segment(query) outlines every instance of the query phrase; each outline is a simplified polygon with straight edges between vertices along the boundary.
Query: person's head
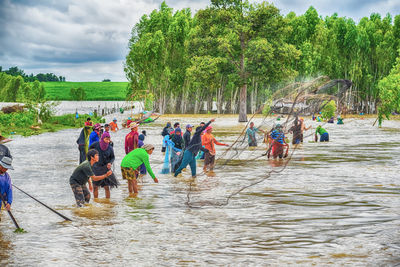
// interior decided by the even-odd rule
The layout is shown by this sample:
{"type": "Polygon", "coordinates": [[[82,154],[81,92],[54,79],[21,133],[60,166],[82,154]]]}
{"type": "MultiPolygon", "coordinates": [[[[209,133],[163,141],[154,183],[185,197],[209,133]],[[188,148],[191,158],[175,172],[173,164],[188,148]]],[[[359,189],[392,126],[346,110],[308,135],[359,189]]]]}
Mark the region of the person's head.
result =
{"type": "Polygon", "coordinates": [[[90,122],[91,120],[91,118],[89,116],[87,119],[87,122],[90,122]]]}
{"type": "Polygon", "coordinates": [[[166,127],[170,128],[171,126],[171,122],[167,122],[166,127]]]}
{"type": "Polygon", "coordinates": [[[138,137],[139,140],[144,141],[145,137],[143,134],[140,134],[138,137]]]}
{"type": "Polygon", "coordinates": [[[102,135],[101,138],[103,141],[104,142],[108,144],[108,142],[109,144],[111,140],[110,135],[106,130],[102,135]]]}
{"type": "Polygon", "coordinates": [[[131,120],[131,117],[128,117],[128,120],[131,120]]]}
{"type": "Polygon", "coordinates": [[[116,117],[115,119],[114,117],[113,122],[116,123],[117,121],[116,117]]]}
{"type": "Polygon", "coordinates": [[[186,130],[190,132],[192,131],[193,125],[189,124],[186,125],[186,130]]]}
{"type": "Polygon", "coordinates": [[[276,124],[275,129],[277,130],[279,130],[283,127],[279,124],[276,124]]]}
{"type": "Polygon", "coordinates": [[[179,127],[175,129],[175,134],[177,135],[181,135],[182,133],[181,127],[180,129],[179,127]]]}
{"type": "Polygon", "coordinates": [[[95,149],[90,149],[87,154],[87,157],[88,161],[98,162],[99,158],[98,156],[99,154],[97,150],[95,149]]]}
{"type": "Polygon", "coordinates": [[[211,127],[213,126],[209,126],[204,130],[208,133],[212,133],[213,128],[211,127]]]}
{"type": "Polygon", "coordinates": [[[178,123],[177,121],[175,124],[174,122],[174,127],[175,129],[179,127],[180,125],[179,121],[178,123]]]}
{"type": "Polygon", "coordinates": [[[132,122],[132,124],[131,122],[129,126],[131,130],[132,131],[137,131],[138,129],[138,124],[134,122],[132,122]]]}
{"type": "Polygon", "coordinates": [[[108,132],[110,129],[110,125],[109,124],[105,124],[104,127],[105,132],[108,132]]]}
{"type": "Polygon", "coordinates": [[[12,140],[7,138],[6,138],[0,134],[0,144],[6,143],[10,141],[12,140]]]}
{"type": "Polygon", "coordinates": [[[150,155],[152,154],[154,150],[154,146],[151,144],[145,144],[142,148],[146,150],[146,152],[150,155]]]}
{"type": "Polygon", "coordinates": [[[12,158],[6,156],[2,156],[4,157],[0,159],[0,173],[4,173],[9,169],[13,170],[14,168],[12,166],[12,158]]]}
{"type": "Polygon", "coordinates": [[[205,124],[205,122],[201,122],[200,125],[202,128],[205,124]]]}
{"type": "Polygon", "coordinates": [[[250,128],[253,128],[254,126],[254,122],[250,122],[250,128]]]}
{"type": "Polygon", "coordinates": [[[144,129],[141,133],[145,136],[147,136],[147,133],[144,129]]]}
{"type": "Polygon", "coordinates": [[[100,123],[96,123],[93,127],[93,130],[96,131],[100,131],[101,127],[100,123]]]}

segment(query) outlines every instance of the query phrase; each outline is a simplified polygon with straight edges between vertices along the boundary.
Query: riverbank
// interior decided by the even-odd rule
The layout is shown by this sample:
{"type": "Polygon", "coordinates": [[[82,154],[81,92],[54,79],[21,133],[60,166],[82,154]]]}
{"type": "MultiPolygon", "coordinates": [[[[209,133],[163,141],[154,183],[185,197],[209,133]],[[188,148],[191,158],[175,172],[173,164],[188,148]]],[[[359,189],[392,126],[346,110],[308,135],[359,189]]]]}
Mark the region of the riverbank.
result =
{"type": "Polygon", "coordinates": [[[100,117],[92,116],[87,115],[89,114],[83,114],[76,118],[74,114],[68,114],[57,116],[52,116],[46,121],[41,124],[37,122],[36,115],[28,111],[23,112],[19,112],[13,113],[8,114],[0,113],[0,134],[5,137],[9,138],[14,135],[29,136],[41,134],[47,132],[55,132],[61,130],[75,128],[79,128],[83,126],[87,118],[87,117],[91,117],[93,124],[98,123],[104,123],[104,119],[100,117]]]}

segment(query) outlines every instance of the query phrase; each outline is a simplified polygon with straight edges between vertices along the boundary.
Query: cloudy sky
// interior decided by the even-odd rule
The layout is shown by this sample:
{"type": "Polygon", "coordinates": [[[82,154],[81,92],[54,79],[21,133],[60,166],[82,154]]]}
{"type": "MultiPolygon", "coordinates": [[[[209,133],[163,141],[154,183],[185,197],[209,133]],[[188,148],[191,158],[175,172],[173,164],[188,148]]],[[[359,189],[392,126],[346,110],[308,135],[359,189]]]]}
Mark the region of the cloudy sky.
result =
{"type": "MultiPolygon", "coordinates": [[[[65,76],[68,81],[100,81],[106,78],[116,81],[126,81],[123,69],[123,61],[128,52],[127,47],[131,29],[143,14],[148,14],[153,10],[159,8],[161,0],[0,0],[0,65],[4,70],[16,65],[28,74],[33,74],[52,72],[59,76],[65,76]]],[[[364,16],[369,16],[373,11],[384,15],[389,12],[394,16],[400,13],[400,0],[271,0],[281,10],[282,15],[294,10],[295,14],[303,14],[310,5],[314,6],[320,15],[324,16],[331,15],[336,12],[341,16],[350,17],[357,21],[364,16]]],[[[166,3],[175,10],[190,7],[193,12],[209,5],[210,0],[167,0],[166,3]]],[[[256,3],[262,0],[251,0],[256,3]]]]}

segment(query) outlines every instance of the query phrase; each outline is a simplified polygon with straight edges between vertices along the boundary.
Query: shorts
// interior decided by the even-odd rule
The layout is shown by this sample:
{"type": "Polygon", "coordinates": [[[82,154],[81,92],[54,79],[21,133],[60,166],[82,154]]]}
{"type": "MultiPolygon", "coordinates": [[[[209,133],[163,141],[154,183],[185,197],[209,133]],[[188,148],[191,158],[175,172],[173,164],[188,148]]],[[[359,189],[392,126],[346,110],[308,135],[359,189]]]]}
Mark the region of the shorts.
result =
{"type": "Polygon", "coordinates": [[[135,170],[131,168],[125,167],[121,167],[121,171],[123,179],[130,180],[138,179],[137,178],[139,173],[138,170],[135,170]]]}
{"type": "Polygon", "coordinates": [[[250,141],[249,143],[249,147],[256,147],[257,146],[257,142],[255,141],[250,141]]]}
{"type": "Polygon", "coordinates": [[[215,159],[215,155],[211,155],[211,153],[210,152],[206,152],[204,157],[204,163],[205,167],[207,165],[214,165],[215,159]]]}
{"type": "Polygon", "coordinates": [[[329,140],[329,135],[327,132],[323,134],[320,136],[320,142],[328,142],[329,140]]]}

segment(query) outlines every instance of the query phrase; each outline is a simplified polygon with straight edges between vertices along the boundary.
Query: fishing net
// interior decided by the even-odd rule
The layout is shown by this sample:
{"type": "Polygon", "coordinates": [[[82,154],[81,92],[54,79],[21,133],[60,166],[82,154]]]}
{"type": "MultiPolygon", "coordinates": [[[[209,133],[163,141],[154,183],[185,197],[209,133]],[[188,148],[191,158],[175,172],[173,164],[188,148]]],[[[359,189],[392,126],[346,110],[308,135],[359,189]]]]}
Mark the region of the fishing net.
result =
{"type": "MultiPolygon", "coordinates": [[[[322,76],[310,81],[292,83],[278,90],[273,94],[269,104],[265,104],[259,107],[257,111],[250,117],[246,125],[228,149],[219,155],[216,160],[218,163],[213,170],[223,169],[232,164],[238,159],[253,162],[259,159],[263,159],[267,160],[267,156],[272,148],[271,144],[264,153],[260,153],[260,150],[249,150],[248,143],[246,137],[246,130],[251,122],[254,122],[255,116],[261,114],[265,109],[265,105],[269,105],[271,109],[262,116],[261,123],[253,126],[257,128],[270,128],[265,135],[257,137],[257,143],[262,143],[275,127],[277,123],[277,118],[271,116],[273,113],[282,116],[286,116],[285,120],[278,121],[282,128],[282,132],[287,133],[293,125],[299,125],[299,115],[308,115],[319,114],[329,101],[334,100],[338,106],[337,111],[339,114],[344,110],[348,110],[347,103],[351,96],[348,92],[352,84],[350,80],[331,80],[326,76],[322,76]],[[246,150],[246,157],[242,156],[246,150]]],[[[190,181],[188,186],[185,203],[189,208],[199,208],[207,206],[224,206],[229,204],[230,200],[241,192],[263,182],[269,178],[274,174],[282,173],[287,167],[296,151],[297,146],[290,146],[291,152],[286,154],[286,156],[279,168],[275,168],[267,169],[265,173],[257,180],[239,187],[235,190],[219,199],[210,199],[200,193],[195,189],[201,182],[201,178],[206,172],[201,172],[197,174],[197,178],[190,181]]],[[[314,133],[310,133],[305,137],[314,135],[314,133]]]]}

